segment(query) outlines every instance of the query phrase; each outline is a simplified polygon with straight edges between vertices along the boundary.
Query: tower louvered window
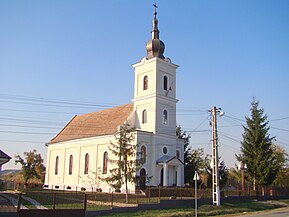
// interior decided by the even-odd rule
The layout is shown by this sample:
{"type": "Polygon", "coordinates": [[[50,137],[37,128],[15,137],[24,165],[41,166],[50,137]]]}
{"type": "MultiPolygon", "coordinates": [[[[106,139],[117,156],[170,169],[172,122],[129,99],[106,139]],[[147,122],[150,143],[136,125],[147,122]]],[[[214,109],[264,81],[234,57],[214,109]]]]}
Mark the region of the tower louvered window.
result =
{"type": "Polygon", "coordinates": [[[148,76],[144,76],[143,81],[143,90],[147,90],[148,88],[148,76]]]}

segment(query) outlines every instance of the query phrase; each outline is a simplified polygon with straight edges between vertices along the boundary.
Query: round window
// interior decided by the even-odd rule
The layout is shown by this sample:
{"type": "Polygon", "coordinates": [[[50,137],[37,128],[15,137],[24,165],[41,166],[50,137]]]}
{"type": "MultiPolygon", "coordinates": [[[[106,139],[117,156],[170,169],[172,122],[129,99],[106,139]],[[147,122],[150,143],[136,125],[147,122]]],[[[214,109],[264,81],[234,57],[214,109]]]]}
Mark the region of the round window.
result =
{"type": "Polygon", "coordinates": [[[163,147],[163,153],[166,154],[167,154],[167,150],[168,152],[167,147],[163,147]]]}

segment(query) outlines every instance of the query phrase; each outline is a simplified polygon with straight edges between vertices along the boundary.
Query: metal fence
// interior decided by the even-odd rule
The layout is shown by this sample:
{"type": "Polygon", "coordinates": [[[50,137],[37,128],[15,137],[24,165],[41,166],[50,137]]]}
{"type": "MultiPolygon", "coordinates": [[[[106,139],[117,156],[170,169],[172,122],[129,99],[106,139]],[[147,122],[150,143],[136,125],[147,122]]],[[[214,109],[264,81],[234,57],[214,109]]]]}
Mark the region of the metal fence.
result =
{"type": "MultiPolygon", "coordinates": [[[[158,203],[162,200],[187,200],[194,199],[195,195],[195,188],[167,187],[148,187],[144,190],[137,190],[135,194],[130,194],[126,195],[121,193],[117,193],[113,192],[109,193],[100,192],[70,191],[59,191],[46,190],[38,191],[29,191],[25,193],[6,193],[6,195],[14,200],[14,205],[16,202],[16,207],[18,211],[22,209],[51,209],[55,210],[60,209],[72,209],[95,210],[103,210],[110,209],[113,207],[132,207],[137,206],[140,204],[147,204],[158,203]]],[[[289,196],[289,188],[269,188],[259,192],[271,197],[289,196]]],[[[226,190],[221,192],[221,197],[226,198],[231,197],[256,196],[256,191],[242,191],[236,190],[232,191],[226,190]]],[[[198,199],[211,198],[212,194],[211,189],[198,189],[197,193],[198,199]]]]}

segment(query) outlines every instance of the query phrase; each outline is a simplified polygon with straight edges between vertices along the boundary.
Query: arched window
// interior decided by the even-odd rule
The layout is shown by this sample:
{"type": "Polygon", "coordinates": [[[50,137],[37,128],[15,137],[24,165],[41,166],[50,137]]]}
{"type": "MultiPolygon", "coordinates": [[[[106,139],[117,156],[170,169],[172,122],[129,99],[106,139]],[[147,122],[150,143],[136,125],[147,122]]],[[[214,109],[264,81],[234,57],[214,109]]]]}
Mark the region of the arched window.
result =
{"type": "Polygon", "coordinates": [[[162,119],[163,124],[167,125],[168,121],[168,114],[167,110],[163,110],[163,121],[162,119]]]}
{"type": "Polygon", "coordinates": [[[145,110],[143,110],[142,115],[142,121],[143,125],[145,123],[147,123],[147,111],[145,110]]]}
{"type": "Polygon", "coordinates": [[[89,166],[89,155],[90,154],[86,153],[85,158],[84,174],[88,174],[89,166]]]}
{"type": "Polygon", "coordinates": [[[59,158],[57,155],[55,162],[55,175],[58,175],[59,159],[59,158]]]}
{"type": "Polygon", "coordinates": [[[180,157],[180,151],[178,150],[176,150],[176,158],[179,159],[180,157]]]}
{"type": "Polygon", "coordinates": [[[168,80],[167,76],[164,76],[163,79],[163,88],[164,90],[168,90],[168,80]]]}
{"type": "Polygon", "coordinates": [[[108,160],[108,153],[106,152],[104,152],[103,157],[103,174],[107,174],[108,160]]]}
{"type": "Polygon", "coordinates": [[[70,155],[69,160],[69,175],[72,175],[73,167],[73,157],[74,156],[70,155]]]}
{"type": "Polygon", "coordinates": [[[142,163],[146,163],[146,148],[147,147],[143,146],[141,148],[141,157],[142,163]]]}
{"type": "Polygon", "coordinates": [[[148,88],[148,76],[144,76],[143,81],[143,90],[147,90],[148,88]]]}

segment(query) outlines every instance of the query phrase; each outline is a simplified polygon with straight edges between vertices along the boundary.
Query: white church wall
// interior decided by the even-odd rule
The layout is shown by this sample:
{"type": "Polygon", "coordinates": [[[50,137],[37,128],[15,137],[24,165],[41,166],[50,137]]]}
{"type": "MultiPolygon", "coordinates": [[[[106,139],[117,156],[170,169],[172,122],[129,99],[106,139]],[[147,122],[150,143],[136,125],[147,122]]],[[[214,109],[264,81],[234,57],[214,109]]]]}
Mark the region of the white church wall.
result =
{"type": "Polygon", "coordinates": [[[171,135],[175,136],[176,134],[176,121],[175,117],[176,111],[175,105],[176,104],[172,103],[167,102],[169,101],[159,100],[157,104],[157,113],[159,114],[157,117],[156,123],[157,133],[171,135]],[[164,123],[164,118],[163,113],[165,109],[167,112],[167,119],[164,123]]]}
{"type": "MultiPolygon", "coordinates": [[[[147,148],[147,154],[146,163],[142,166],[146,171],[146,172],[151,179],[148,185],[154,186],[158,186],[160,183],[160,179],[161,169],[164,167],[161,165],[156,165],[156,161],[164,155],[172,156],[172,157],[176,156],[176,150],[180,150],[180,160],[183,161],[183,147],[184,143],[180,140],[176,139],[176,136],[170,136],[163,134],[155,134],[143,132],[137,132],[136,140],[139,145],[139,149],[144,144],[147,148]],[[166,154],[162,151],[165,146],[168,149],[166,154]]],[[[174,184],[175,179],[174,172],[175,174],[176,169],[170,168],[169,171],[170,176],[174,177],[169,179],[169,185],[174,184]]],[[[184,182],[182,181],[182,186],[184,182]]],[[[182,180],[183,180],[183,175],[182,176],[182,180]]]]}
{"type": "MultiPolygon", "coordinates": [[[[88,191],[99,189],[106,192],[112,192],[111,186],[100,178],[105,178],[110,176],[110,170],[116,166],[111,163],[108,163],[107,174],[103,174],[103,155],[107,150],[109,159],[117,159],[117,157],[112,154],[108,148],[112,142],[116,142],[114,136],[110,134],[110,136],[97,137],[77,140],[55,144],[49,144],[48,149],[47,162],[50,162],[46,175],[45,184],[50,188],[62,190],[80,190],[84,188],[88,191]],[[85,154],[89,153],[89,165],[88,174],[84,174],[85,160],[85,154]],[[71,154],[73,157],[73,167],[72,174],[69,175],[69,158],[71,154]],[[59,157],[58,174],[55,174],[55,161],[57,156],[59,157]]],[[[129,184],[130,191],[134,192],[134,184],[129,184]]],[[[122,191],[124,191],[124,187],[123,185],[122,191]]]]}
{"type": "Polygon", "coordinates": [[[134,108],[137,113],[137,116],[139,121],[138,125],[135,126],[136,128],[144,130],[144,131],[153,132],[155,131],[155,122],[156,124],[155,116],[154,105],[155,103],[153,98],[149,98],[141,101],[140,103],[135,103],[135,108],[134,108]],[[142,123],[142,118],[144,109],[145,110],[147,111],[147,121],[146,123],[142,123]]]}

